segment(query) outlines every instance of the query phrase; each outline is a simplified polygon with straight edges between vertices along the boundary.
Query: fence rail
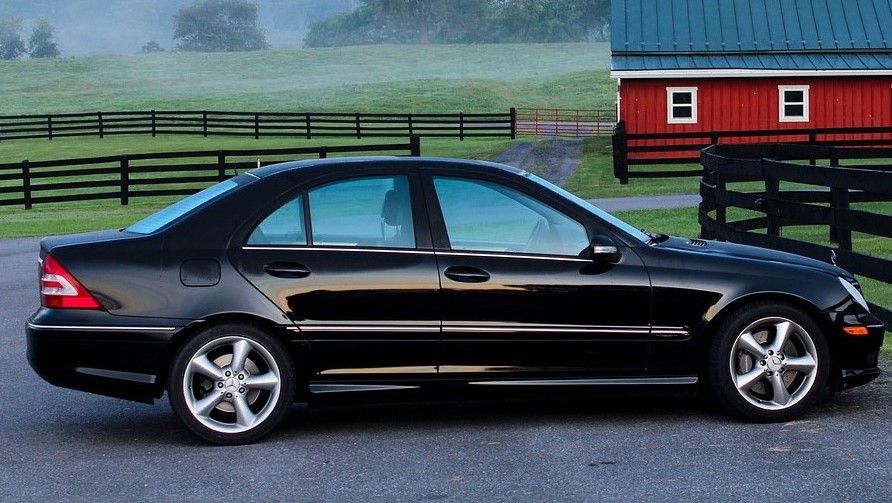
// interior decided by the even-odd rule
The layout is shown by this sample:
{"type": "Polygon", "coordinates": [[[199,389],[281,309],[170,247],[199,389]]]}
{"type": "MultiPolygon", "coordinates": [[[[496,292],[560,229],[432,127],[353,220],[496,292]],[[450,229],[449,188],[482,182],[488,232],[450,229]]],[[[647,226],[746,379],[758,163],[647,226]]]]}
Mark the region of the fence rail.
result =
{"type": "Polygon", "coordinates": [[[407,143],[297,148],[255,149],[126,154],[90,158],[38,161],[0,164],[0,206],[23,206],[26,210],[39,203],[116,199],[124,206],[134,197],[177,196],[190,194],[242,171],[258,166],[309,156],[324,158],[330,154],[377,153],[389,153],[416,156],[420,156],[420,139],[413,135],[407,143]]]}
{"type": "Polygon", "coordinates": [[[666,171],[640,170],[630,171],[630,166],[665,165],[697,165],[700,161],[700,151],[712,145],[721,144],[783,143],[790,144],[867,147],[892,147],[892,127],[860,127],[735,131],[665,133],[628,133],[624,121],[618,121],[613,133],[614,176],[623,184],[627,184],[630,178],[660,178],[700,176],[702,172],[699,168],[666,171]]]}
{"type": "MultiPolygon", "coordinates": [[[[811,257],[825,262],[831,260],[831,252],[839,265],[854,273],[892,285],[892,261],[853,250],[853,232],[887,239],[892,238],[892,216],[875,210],[873,205],[861,203],[892,202],[892,148],[861,148],[774,144],[770,145],[713,145],[703,150],[701,160],[703,166],[699,215],[702,236],[781,250],[811,257]],[[783,236],[783,228],[794,226],[827,226],[830,240],[838,245],[834,248],[783,236]],[[733,190],[738,182],[761,182],[765,190],[753,192],[733,190]],[[886,159],[886,164],[864,164],[850,161],[866,160],[875,163],[877,159],[886,159]],[[729,210],[747,218],[728,221],[729,210]],[[781,189],[782,181],[792,185],[795,189],[781,189]],[[827,161],[829,165],[812,165],[818,161],[827,161]],[[850,165],[841,167],[843,161],[850,165]]],[[[892,311],[882,306],[872,306],[872,310],[892,328],[892,311]]]]}
{"type": "Polygon", "coordinates": [[[28,139],[47,139],[90,136],[102,138],[106,136],[127,134],[166,135],[236,136],[259,138],[276,137],[299,137],[308,139],[324,137],[350,137],[359,139],[373,137],[444,137],[453,138],[496,137],[515,138],[515,110],[504,113],[402,114],[370,113],[309,113],[198,111],[130,111],[0,116],[0,141],[28,139]]]}

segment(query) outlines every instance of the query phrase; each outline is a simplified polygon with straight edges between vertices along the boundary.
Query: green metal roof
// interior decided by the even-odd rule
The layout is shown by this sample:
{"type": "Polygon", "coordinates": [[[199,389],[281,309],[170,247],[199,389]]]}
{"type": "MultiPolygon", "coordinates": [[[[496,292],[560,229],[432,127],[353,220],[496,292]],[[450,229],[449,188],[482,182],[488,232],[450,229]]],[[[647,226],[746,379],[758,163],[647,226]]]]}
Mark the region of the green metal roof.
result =
{"type": "Polygon", "coordinates": [[[617,71],[651,70],[728,69],[807,71],[812,70],[877,71],[892,70],[892,0],[613,0],[611,30],[612,70],[617,71]]]}

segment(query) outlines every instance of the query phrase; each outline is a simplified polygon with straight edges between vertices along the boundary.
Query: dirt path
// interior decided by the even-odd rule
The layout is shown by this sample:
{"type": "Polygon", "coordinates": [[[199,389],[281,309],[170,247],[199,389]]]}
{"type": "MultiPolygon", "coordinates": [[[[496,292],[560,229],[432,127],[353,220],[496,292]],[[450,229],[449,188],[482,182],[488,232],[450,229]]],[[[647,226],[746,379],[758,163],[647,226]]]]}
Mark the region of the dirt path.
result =
{"type": "Polygon", "coordinates": [[[491,160],[514,166],[540,174],[544,178],[559,186],[563,186],[579,166],[582,158],[582,139],[560,139],[549,138],[518,144],[496,156],[491,160]]]}

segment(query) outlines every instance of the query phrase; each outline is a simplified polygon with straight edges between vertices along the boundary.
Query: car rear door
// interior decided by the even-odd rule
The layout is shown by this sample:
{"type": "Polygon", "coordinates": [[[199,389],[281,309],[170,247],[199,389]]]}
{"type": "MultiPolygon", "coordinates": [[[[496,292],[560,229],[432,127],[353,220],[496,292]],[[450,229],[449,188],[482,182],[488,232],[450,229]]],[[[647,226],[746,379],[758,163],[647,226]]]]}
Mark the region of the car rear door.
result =
{"type": "Polygon", "coordinates": [[[438,273],[416,175],[411,168],[364,170],[361,174],[320,181],[287,194],[252,231],[243,245],[232,256],[241,273],[286,313],[300,331],[299,338],[308,341],[312,357],[311,389],[319,392],[375,389],[375,382],[381,383],[381,389],[393,389],[392,381],[432,377],[436,371],[436,346],[439,342],[440,318],[436,302],[439,286],[438,273]]]}

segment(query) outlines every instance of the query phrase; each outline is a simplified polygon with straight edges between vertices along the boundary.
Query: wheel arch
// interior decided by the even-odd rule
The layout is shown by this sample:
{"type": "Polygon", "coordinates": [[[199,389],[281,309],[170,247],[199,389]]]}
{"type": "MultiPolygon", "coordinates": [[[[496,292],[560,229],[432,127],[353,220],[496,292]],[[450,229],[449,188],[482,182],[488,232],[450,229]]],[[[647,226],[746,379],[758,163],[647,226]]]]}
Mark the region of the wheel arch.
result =
{"type": "Polygon", "coordinates": [[[709,342],[716,336],[716,332],[723,322],[729,318],[744,305],[766,302],[775,302],[789,305],[798,309],[807,315],[816,323],[823,333],[830,349],[830,363],[832,368],[834,364],[833,357],[833,349],[835,340],[832,322],[818,306],[803,297],[783,292],[760,292],[739,297],[721,306],[720,310],[707,320],[704,330],[705,336],[700,348],[703,353],[701,375],[706,375],[705,359],[705,352],[708,351],[709,342]]]}
{"type": "MultiPolygon", "coordinates": [[[[229,312],[231,313],[217,313],[193,322],[176,333],[159,361],[156,371],[155,398],[161,398],[168,387],[168,372],[176,355],[182,346],[198,332],[211,326],[234,323],[248,325],[264,330],[277,338],[288,351],[293,367],[297,369],[294,346],[294,341],[288,335],[288,331],[279,324],[269,319],[255,314],[229,312]]],[[[303,381],[303,376],[298,372],[298,379],[303,381]]],[[[300,394],[300,385],[297,392],[300,394]]]]}

